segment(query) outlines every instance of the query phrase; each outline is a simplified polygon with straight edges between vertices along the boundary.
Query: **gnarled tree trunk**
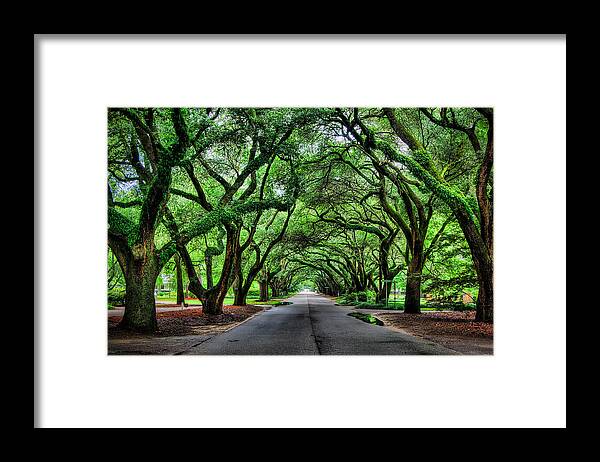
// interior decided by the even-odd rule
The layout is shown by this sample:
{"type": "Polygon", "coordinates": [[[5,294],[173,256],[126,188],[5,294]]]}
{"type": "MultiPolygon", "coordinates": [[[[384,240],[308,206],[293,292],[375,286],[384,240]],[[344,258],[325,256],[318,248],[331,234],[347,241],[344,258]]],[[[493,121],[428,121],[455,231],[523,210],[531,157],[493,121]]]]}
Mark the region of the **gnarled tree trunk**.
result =
{"type": "Polygon", "coordinates": [[[223,305],[227,292],[227,288],[226,284],[221,284],[213,289],[214,290],[207,291],[207,296],[202,302],[202,307],[203,313],[210,315],[217,315],[223,313],[223,305]]]}
{"type": "Polygon", "coordinates": [[[210,315],[214,315],[223,313],[223,303],[228,291],[231,280],[230,276],[236,259],[235,251],[238,242],[240,229],[235,226],[229,224],[225,226],[227,237],[227,241],[225,250],[224,261],[219,280],[211,289],[206,290],[205,296],[202,300],[203,312],[210,315]]]}
{"type": "Polygon", "coordinates": [[[133,331],[145,333],[154,332],[157,328],[156,312],[154,291],[157,277],[160,270],[157,258],[151,248],[144,248],[139,245],[134,251],[128,262],[125,274],[126,289],[125,302],[125,311],[120,325],[125,328],[133,331]]]}

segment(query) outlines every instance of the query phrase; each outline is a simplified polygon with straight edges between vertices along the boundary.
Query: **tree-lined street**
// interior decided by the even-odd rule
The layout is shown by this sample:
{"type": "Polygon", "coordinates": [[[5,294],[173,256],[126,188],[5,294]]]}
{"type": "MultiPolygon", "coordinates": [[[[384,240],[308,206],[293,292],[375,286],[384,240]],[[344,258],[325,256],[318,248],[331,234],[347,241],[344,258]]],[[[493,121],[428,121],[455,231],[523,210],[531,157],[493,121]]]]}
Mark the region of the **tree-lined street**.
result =
{"type": "Polygon", "coordinates": [[[380,326],[371,325],[348,315],[352,310],[338,307],[328,298],[310,293],[301,293],[289,299],[294,304],[275,307],[254,317],[228,332],[214,337],[182,353],[186,355],[214,354],[235,355],[436,355],[459,354],[457,352],[407,334],[380,326]]]}
{"type": "MultiPolygon", "coordinates": [[[[393,309],[417,315],[431,310],[466,313],[464,327],[453,319],[438,319],[471,333],[479,328],[475,323],[493,323],[493,110],[486,108],[110,108],[108,112],[108,304],[120,314],[112,316],[111,331],[161,336],[168,331],[166,316],[157,316],[158,301],[184,307],[190,300],[202,308],[180,315],[180,332],[187,325],[226,322],[250,314],[254,306],[289,297],[302,289],[311,289],[357,309],[393,309]]],[[[444,354],[441,350],[385,329],[364,325],[324,298],[304,295],[288,307],[274,307],[245,324],[196,348],[214,354],[382,354],[444,354]]],[[[491,336],[491,326],[482,333],[491,336]]]]}

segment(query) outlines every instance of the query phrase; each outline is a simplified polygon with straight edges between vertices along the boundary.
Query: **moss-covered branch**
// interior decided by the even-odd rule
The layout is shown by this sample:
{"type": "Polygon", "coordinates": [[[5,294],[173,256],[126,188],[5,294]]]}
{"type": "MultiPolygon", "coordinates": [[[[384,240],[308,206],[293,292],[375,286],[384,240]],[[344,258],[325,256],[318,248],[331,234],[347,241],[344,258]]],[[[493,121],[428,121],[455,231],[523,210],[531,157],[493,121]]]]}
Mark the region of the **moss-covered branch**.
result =
{"type": "Polygon", "coordinates": [[[287,210],[294,204],[287,200],[281,200],[272,199],[268,200],[248,200],[219,208],[205,214],[197,220],[180,229],[177,239],[173,239],[162,247],[159,252],[161,261],[167,262],[176,250],[177,240],[184,245],[196,237],[207,233],[217,226],[231,223],[241,219],[243,215],[268,209],[287,210]]]}

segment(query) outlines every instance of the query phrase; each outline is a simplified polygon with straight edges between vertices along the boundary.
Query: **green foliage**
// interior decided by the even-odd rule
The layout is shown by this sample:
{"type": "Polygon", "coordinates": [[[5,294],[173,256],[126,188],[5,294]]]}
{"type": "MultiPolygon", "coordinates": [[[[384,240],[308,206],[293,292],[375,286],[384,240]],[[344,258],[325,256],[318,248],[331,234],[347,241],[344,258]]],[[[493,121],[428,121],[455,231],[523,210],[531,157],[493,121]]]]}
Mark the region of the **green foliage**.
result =
{"type": "Polygon", "coordinates": [[[374,300],[375,296],[375,292],[368,290],[370,291],[365,291],[351,292],[343,295],[337,298],[337,302],[342,305],[355,305],[368,302],[368,300],[374,300]]]}
{"type": "MultiPolygon", "coordinates": [[[[278,282],[281,292],[308,286],[323,292],[346,295],[337,298],[340,304],[379,308],[384,288],[381,280],[393,278],[403,292],[406,287],[406,275],[414,250],[414,237],[423,234],[423,246],[427,253],[420,280],[422,293],[450,302],[467,290],[476,297],[477,281],[470,252],[461,228],[456,223],[444,224],[447,218],[461,214],[478,227],[479,205],[473,192],[483,150],[475,152],[466,133],[433,123],[418,108],[394,109],[407,134],[410,150],[391,128],[382,108],[125,108],[108,110],[108,179],[109,197],[108,226],[109,242],[125,268],[131,255],[173,276],[173,255],[184,247],[202,283],[207,284],[207,257],[213,264],[212,282],[225,284],[231,295],[235,276],[251,283],[250,298],[259,297],[255,277],[278,282]],[[241,251],[235,265],[227,265],[236,245],[241,251]],[[240,231],[235,243],[230,242],[227,230],[240,231]],[[294,214],[286,221],[288,210],[294,214]],[[421,216],[416,210],[422,204],[421,216]]],[[[473,128],[484,150],[489,122],[471,108],[431,109],[432,117],[473,128]]],[[[123,286],[125,278],[113,261],[109,276],[115,289],[123,286]]],[[[186,288],[191,278],[183,266],[183,277],[186,288]]]]}
{"type": "Polygon", "coordinates": [[[366,302],[368,298],[368,295],[366,291],[358,291],[360,292],[356,292],[356,297],[357,301],[362,302],[366,302]]]}
{"type": "Polygon", "coordinates": [[[114,290],[109,290],[108,293],[107,299],[109,304],[114,306],[123,305],[125,302],[125,290],[123,289],[112,289],[114,290]]]}
{"type": "Polygon", "coordinates": [[[353,312],[348,314],[348,315],[356,318],[364,322],[366,322],[370,324],[379,325],[385,325],[382,321],[370,314],[354,312],[353,312]]]}
{"type": "Polygon", "coordinates": [[[424,151],[416,151],[412,153],[417,157],[412,157],[396,150],[388,142],[382,141],[376,145],[388,158],[401,163],[407,167],[416,177],[424,182],[426,186],[453,209],[462,209],[468,214],[474,223],[476,220],[476,214],[473,208],[474,203],[460,192],[440,179],[432,170],[430,161],[431,156],[424,151]],[[420,164],[419,159],[424,161],[425,165],[420,164]]]}

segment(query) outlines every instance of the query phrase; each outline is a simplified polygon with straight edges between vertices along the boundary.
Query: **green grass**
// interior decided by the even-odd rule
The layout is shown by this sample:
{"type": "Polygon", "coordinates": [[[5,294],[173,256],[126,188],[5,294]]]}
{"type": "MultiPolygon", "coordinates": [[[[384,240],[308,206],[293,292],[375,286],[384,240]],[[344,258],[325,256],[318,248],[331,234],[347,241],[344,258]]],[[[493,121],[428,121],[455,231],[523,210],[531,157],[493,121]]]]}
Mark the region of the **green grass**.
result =
{"type": "Polygon", "coordinates": [[[380,325],[384,325],[384,323],[370,314],[360,313],[355,312],[351,313],[348,313],[348,315],[356,318],[361,320],[362,321],[372,324],[380,325]]]}
{"type": "MultiPolygon", "coordinates": [[[[397,310],[402,312],[404,309],[404,299],[394,301],[393,299],[388,300],[387,307],[385,303],[376,303],[372,300],[367,302],[344,302],[343,296],[341,296],[336,298],[336,304],[344,306],[353,306],[357,309],[397,310]]],[[[436,306],[427,304],[427,300],[425,298],[421,298],[420,308],[422,312],[450,310],[471,310],[475,309],[475,304],[457,305],[454,307],[446,305],[442,305],[436,306]]]]}
{"type": "MultiPolygon", "coordinates": [[[[156,299],[157,301],[170,303],[174,304],[178,303],[176,297],[171,297],[157,296],[156,299]]],[[[186,300],[184,301],[189,305],[200,305],[201,303],[199,300],[193,299],[186,300]]],[[[227,302],[224,303],[227,304],[227,302]]]]}
{"type": "MultiPolygon", "coordinates": [[[[247,302],[250,304],[259,305],[270,305],[275,306],[285,304],[283,301],[288,298],[296,294],[296,292],[290,292],[284,297],[275,298],[265,302],[258,302],[259,293],[256,291],[250,291],[247,298],[247,302]]],[[[171,304],[177,304],[176,294],[173,292],[171,293],[163,293],[156,296],[156,301],[165,302],[171,304]]],[[[200,306],[201,304],[200,300],[194,299],[184,300],[188,305],[195,306],[200,306]]],[[[234,301],[233,295],[227,295],[224,300],[224,305],[233,305],[234,301]]],[[[108,311],[116,308],[112,305],[108,304],[108,311]]]]}
{"type": "MultiPolygon", "coordinates": [[[[336,297],[336,302],[340,305],[350,306],[354,306],[366,308],[370,307],[369,305],[376,309],[386,309],[386,305],[385,302],[383,303],[376,304],[374,300],[369,300],[366,302],[359,302],[353,301],[344,303],[344,296],[336,297]]],[[[388,301],[387,305],[387,309],[404,310],[404,299],[403,297],[394,301],[391,297],[388,301]]],[[[426,299],[421,297],[421,304],[422,309],[426,307],[426,299]]]]}
{"type": "MultiPolygon", "coordinates": [[[[281,298],[271,299],[266,302],[260,302],[256,299],[257,295],[249,295],[247,299],[247,304],[262,305],[276,305],[280,304],[285,299],[281,298]]],[[[166,302],[175,304],[177,300],[176,301],[176,296],[168,295],[167,294],[161,295],[159,294],[156,298],[157,301],[166,302]]],[[[224,305],[233,305],[234,301],[234,297],[231,295],[227,295],[224,300],[224,305]]],[[[185,300],[188,305],[201,305],[200,300],[195,299],[185,300]]],[[[287,298],[292,295],[285,296],[287,298]]]]}

